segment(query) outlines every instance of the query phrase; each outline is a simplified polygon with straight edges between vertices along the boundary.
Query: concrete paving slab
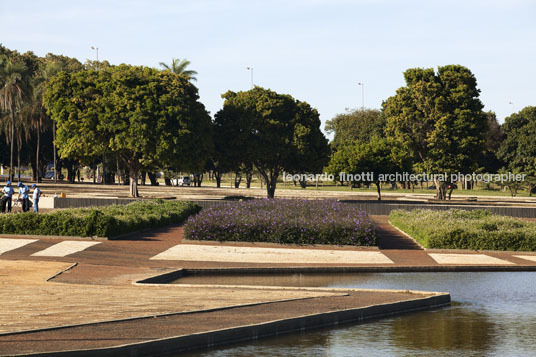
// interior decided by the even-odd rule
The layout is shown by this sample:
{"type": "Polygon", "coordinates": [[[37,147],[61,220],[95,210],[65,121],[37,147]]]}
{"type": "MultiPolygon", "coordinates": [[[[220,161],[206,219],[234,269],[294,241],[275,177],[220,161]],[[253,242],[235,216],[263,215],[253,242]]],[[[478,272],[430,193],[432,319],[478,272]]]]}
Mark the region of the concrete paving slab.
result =
{"type": "Polygon", "coordinates": [[[449,254],[433,253],[429,253],[429,256],[433,259],[439,264],[469,265],[513,265],[516,264],[505,260],[493,257],[483,254],[449,254]]]}
{"type": "Polygon", "coordinates": [[[84,250],[90,247],[101,243],[98,242],[72,241],[63,241],[47,248],[41,251],[32,254],[32,256],[62,257],[76,253],[84,250]]]}
{"type": "Polygon", "coordinates": [[[175,285],[152,286],[134,285],[102,285],[70,284],[47,282],[48,278],[65,269],[69,268],[72,264],[46,261],[0,260],[0,300],[2,304],[0,311],[0,333],[34,329],[130,318],[210,309],[278,301],[328,296],[336,296],[345,295],[340,292],[318,291],[300,291],[280,289],[272,290],[259,290],[243,288],[209,287],[182,287],[175,285]]]}
{"type": "Polygon", "coordinates": [[[514,255],[514,257],[527,260],[536,262],[536,255],[514,255]]]}
{"type": "Polygon", "coordinates": [[[20,248],[28,244],[32,243],[36,241],[36,239],[10,239],[0,238],[0,254],[2,254],[12,250],[20,248]]]}
{"type": "Polygon", "coordinates": [[[224,246],[215,246],[180,244],[173,247],[151,258],[153,260],[209,261],[252,263],[294,263],[298,264],[303,263],[320,264],[324,263],[341,264],[395,264],[381,252],[375,251],[320,250],[291,249],[283,248],[266,248],[246,247],[224,246]]]}

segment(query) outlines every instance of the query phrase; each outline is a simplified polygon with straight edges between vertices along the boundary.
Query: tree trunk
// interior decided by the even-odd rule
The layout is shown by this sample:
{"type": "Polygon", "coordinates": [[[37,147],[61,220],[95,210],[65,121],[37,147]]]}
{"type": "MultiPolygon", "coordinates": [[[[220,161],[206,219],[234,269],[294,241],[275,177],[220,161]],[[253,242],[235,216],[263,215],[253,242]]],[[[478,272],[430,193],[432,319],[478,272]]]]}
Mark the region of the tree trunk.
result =
{"type": "Polygon", "coordinates": [[[267,195],[268,198],[273,199],[275,196],[275,192],[277,183],[277,179],[279,175],[279,173],[276,169],[275,171],[270,171],[268,175],[268,173],[264,173],[263,175],[265,178],[266,185],[267,195]]]}
{"type": "Polygon", "coordinates": [[[378,200],[380,201],[381,199],[381,183],[378,181],[376,182],[375,183],[377,187],[378,200]]]}
{"type": "Polygon", "coordinates": [[[37,182],[41,182],[41,175],[39,162],[40,146],[40,122],[39,120],[37,131],[37,139],[36,158],[36,171],[37,169],[36,176],[36,180],[37,182]]]}
{"type": "Polygon", "coordinates": [[[203,175],[202,173],[200,174],[194,174],[194,187],[201,187],[201,184],[203,180],[203,175]]]}
{"type": "Polygon", "coordinates": [[[434,183],[436,187],[436,199],[441,200],[446,200],[446,196],[447,184],[444,182],[436,179],[435,178],[434,183]]]}
{"type": "Polygon", "coordinates": [[[56,129],[55,120],[53,123],[53,152],[54,170],[54,182],[57,183],[57,155],[55,143],[56,129]]]}
{"type": "Polygon", "coordinates": [[[234,186],[235,188],[239,188],[242,178],[241,174],[238,172],[235,173],[234,186]]]}
{"type": "Polygon", "coordinates": [[[220,188],[221,186],[221,181],[222,175],[220,171],[214,171],[214,173],[213,173],[216,180],[217,188],[220,188]]]}
{"type": "MultiPolygon", "coordinates": [[[[151,186],[158,186],[159,184],[156,177],[157,173],[149,172],[148,171],[148,176],[151,183],[151,186]]],[[[171,182],[170,183],[171,185],[171,182]]]]}
{"type": "Polygon", "coordinates": [[[277,181],[272,179],[268,182],[267,183],[266,187],[267,191],[267,197],[271,199],[273,199],[275,196],[276,182],[277,181]]]}
{"type": "Polygon", "coordinates": [[[118,182],[119,185],[121,185],[121,177],[119,163],[119,159],[116,155],[116,170],[118,182]]]}
{"type": "Polygon", "coordinates": [[[107,182],[106,177],[107,174],[105,168],[105,155],[103,152],[102,159],[102,183],[104,186],[107,182]]]}
{"type": "Polygon", "coordinates": [[[246,187],[249,189],[251,186],[253,175],[252,173],[248,173],[250,174],[246,174],[246,187]]]}
{"type": "Polygon", "coordinates": [[[10,156],[10,162],[9,181],[13,181],[14,176],[13,167],[14,145],[15,133],[15,122],[14,109],[12,105],[11,110],[11,136],[10,151],[11,149],[10,156]]]}
{"type": "Polygon", "coordinates": [[[144,186],[145,186],[146,182],[146,171],[142,171],[141,174],[141,185],[144,186]]]}
{"type": "Polygon", "coordinates": [[[32,181],[37,181],[37,172],[38,168],[36,166],[36,162],[31,162],[30,165],[31,165],[32,175],[32,181]]]}
{"type": "Polygon", "coordinates": [[[139,197],[138,189],[137,185],[138,173],[139,173],[138,169],[134,167],[131,165],[129,169],[130,175],[130,197],[135,197],[135,198],[139,197]]]}
{"type": "Polygon", "coordinates": [[[18,144],[17,157],[17,163],[18,179],[19,183],[21,180],[21,172],[20,155],[21,148],[18,144]]]}

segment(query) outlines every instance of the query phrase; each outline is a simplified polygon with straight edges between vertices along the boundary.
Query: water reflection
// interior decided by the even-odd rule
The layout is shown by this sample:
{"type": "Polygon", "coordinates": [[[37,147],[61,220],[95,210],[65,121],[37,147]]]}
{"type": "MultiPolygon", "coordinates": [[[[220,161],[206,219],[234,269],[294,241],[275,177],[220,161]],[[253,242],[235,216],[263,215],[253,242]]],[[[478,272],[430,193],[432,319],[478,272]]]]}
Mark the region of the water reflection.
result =
{"type": "Polygon", "coordinates": [[[239,275],[235,274],[225,275],[197,275],[185,276],[171,283],[174,284],[200,284],[233,285],[252,285],[275,286],[312,287],[340,286],[362,284],[375,279],[374,274],[352,274],[348,273],[332,274],[251,274],[239,275]]]}
{"type": "Polygon", "coordinates": [[[470,306],[464,305],[454,308],[431,312],[410,314],[404,318],[392,320],[392,329],[390,338],[397,347],[402,350],[442,351],[463,350],[485,352],[492,344],[496,329],[495,324],[489,319],[487,314],[470,310],[470,306]]]}
{"type": "MultiPolygon", "coordinates": [[[[407,314],[360,324],[283,336],[240,344],[216,350],[204,351],[187,356],[357,356],[427,356],[435,354],[443,356],[480,356],[484,355],[507,356],[535,355],[534,339],[536,329],[536,272],[480,272],[476,273],[406,273],[313,275],[286,277],[268,277],[262,282],[271,281],[273,285],[290,285],[290,281],[297,282],[302,286],[408,289],[450,292],[453,300],[451,308],[407,314]]],[[[252,283],[252,277],[246,277],[248,284],[252,283]]],[[[238,284],[235,277],[230,277],[234,284],[238,284]]]]}

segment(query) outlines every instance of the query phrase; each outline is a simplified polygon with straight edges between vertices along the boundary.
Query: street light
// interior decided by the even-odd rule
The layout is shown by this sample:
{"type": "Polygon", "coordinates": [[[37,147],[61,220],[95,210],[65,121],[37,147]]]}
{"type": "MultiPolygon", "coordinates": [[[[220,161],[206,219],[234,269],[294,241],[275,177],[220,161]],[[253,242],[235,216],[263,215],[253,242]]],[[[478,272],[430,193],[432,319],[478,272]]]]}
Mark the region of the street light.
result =
{"type": "Polygon", "coordinates": [[[357,84],[362,87],[362,110],[364,110],[364,83],[361,82],[357,84]]]}
{"type": "Polygon", "coordinates": [[[98,69],[99,61],[99,57],[98,52],[99,48],[97,47],[91,46],[91,49],[96,51],[96,62],[97,60],[96,66],[97,71],[98,69]]]}
{"type": "Polygon", "coordinates": [[[254,88],[253,77],[253,67],[246,67],[246,69],[250,71],[251,85],[252,90],[254,88]]]}
{"type": "MultiPolygon", "coordinates": [[[[104,185],[106,184],[105,179],[106,175],[105,166],[105,154],[103,151],[102,158],[102,184],[104,185]]],[[[96,51],[96,68],[97,72],[99,68],[99,57],[98,52],[99,48],[97,47],[91,46],[91,49],[96,51]]],[[[98,166],[97,168],[97,174],[98,172],[98,166]]]]}

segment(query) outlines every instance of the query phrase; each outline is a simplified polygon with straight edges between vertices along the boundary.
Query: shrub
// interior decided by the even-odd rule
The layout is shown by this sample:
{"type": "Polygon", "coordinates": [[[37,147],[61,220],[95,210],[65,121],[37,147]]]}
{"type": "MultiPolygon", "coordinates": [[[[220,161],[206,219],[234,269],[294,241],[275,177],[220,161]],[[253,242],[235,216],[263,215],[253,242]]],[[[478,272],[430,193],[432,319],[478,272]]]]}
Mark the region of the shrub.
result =
{"type": "Polygon", "coordinates": [[[231,202],[223,206],[205,209],[197,215],[189,218],[184,229],[185,238],[195,240],[240,241],[306,244],[362,245],[367,246],[376,245],[377,235],[376,228],[366,214],[352,205],[330,200],[321,201],[277,199],[260,199],[238,202],[231,202]]]}
{"type": "Polygon", "coordinates": [[[391,212],[389,219],[392,224],[410,235],[426,248],[449,249],[496,250],[536,251],[536,223],[523,221],[517,218],[495,215],[487,210],[464,211],[460,210],[437,211],[420,209],[411,211],[396,210],[391,212]]]}
{"type": "Polygon", "coordinates": [[[185,221],[187,217],[200,211],[200,207],[189,202],[179,201],[156,200],[152,201],[139,201],[123,206],[108,206],[96,208],[67,209],[41,214],[30,212],[4,215],[0,215],[0,233],[5,234],[47,235],[70,236],[81,236],[86,237],[90,236],[111,237],[148,228],[154,228],[172,224],[179,224],[185,221]]]}

